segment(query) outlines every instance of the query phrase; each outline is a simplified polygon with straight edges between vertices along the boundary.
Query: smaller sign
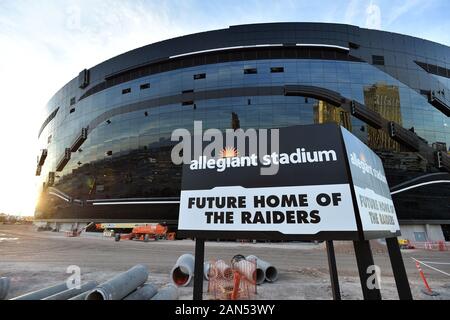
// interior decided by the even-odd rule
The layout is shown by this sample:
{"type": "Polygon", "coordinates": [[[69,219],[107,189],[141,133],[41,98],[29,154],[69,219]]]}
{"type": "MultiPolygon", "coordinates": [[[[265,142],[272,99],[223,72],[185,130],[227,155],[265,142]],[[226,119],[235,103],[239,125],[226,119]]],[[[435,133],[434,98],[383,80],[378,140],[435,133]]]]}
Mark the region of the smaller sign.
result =
{"type": "Polygon", "coordinates": [[[400,229],[390,191],[381,159],[366,145],[344,128],[341,128],[348,160],[360,218],[365,239],[382,238],[386,238],[400,235],[400,229]]]}

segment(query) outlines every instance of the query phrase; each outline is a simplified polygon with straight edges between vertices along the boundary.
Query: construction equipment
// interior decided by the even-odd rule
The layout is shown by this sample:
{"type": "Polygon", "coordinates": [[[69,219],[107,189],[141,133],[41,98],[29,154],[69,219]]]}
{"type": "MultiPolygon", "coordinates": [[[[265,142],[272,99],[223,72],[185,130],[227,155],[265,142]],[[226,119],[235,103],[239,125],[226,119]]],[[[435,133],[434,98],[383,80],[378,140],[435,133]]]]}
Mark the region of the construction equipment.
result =
{"type": "Polygon", "coordinates": [[[399,237],[398,242],[401,249],[415,249],[415,246],[411,244],[411,242],[409,240],[405,239],[400,239],[399,237]]]}
{"type": "Polygon", "coordinates": [[[160,224],[148,224],[150,225],[138,226],[133,228],[131,233],[127,234],[115,234],[115,241],[125,240],[139,240],[147,242],[151,239],[155,240],[167,239],[167,233],[168,227],[160,224]]]}
{"type": "Polygon", "coordinates": [[[169,240],[175,240],[176,238],[176,233],[174,232],[168,232],[166,235],[166,239],[169,240]]]}
{"type": "Polygon", "coordinates": [[[104,229],[103,233],[103,237],[113,237],[115,234],[113,230],[105,229],[104,229]]]}
{"type": "Polygon", "coordinates": [[[125,223],[100,223],[96,224],[96,229],[110,229],[114,230],[121,229],[133,229],[134,227],[141,226],[145,226],[151,224],[150,222],[134,223],[127,223],[123,222],[125,223]]]}

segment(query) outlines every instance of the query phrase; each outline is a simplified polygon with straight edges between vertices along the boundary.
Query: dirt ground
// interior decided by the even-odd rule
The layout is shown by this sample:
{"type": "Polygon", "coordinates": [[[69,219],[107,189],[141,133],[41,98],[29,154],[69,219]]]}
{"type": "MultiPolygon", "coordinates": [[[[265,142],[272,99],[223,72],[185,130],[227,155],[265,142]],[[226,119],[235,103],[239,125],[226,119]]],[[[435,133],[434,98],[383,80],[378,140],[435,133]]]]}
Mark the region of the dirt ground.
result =
{"type": "MultiPolygon", "coordinates": [[[[11,286],[7,299],[66,280],[69,275],[66,271],[68,266],[76,265],[81,268],[82,280],[95,280],[100,283],[139,263],[148,266],[150,272],[149,281],[161,286],[170,282],[170,271],[177,259],[181,254],[194,252],[194,242],[190,240],[149,242],[127,241],[116,242],[111,238],[105,238],[98,234],[85,233],[81,237],[69,238],[62,233],[46,232],[36,232],[33,226],[10,225],[0,225],[0,277],[5,276],[11,278],[11,286]]],[[[270,262],[278,268],[279,278],[275,283],[265,283],[257,287],[256,299],[332,299],[326,252],[323,244],[305,243],[250,243],[228,242],[207,242],[205,248],[205,261],[221,259],[228,261],[236,254],[253,255],[270,262]]],[[[402,252],[414,299],[450,299],[450,251],[406,250],[402,252]],[[423,293],[424,287],[412,257],[424,261],[433,262],[432,266],[445,273],[424,267],[424,271],[431,288],[440,295],[430,296],[423,293]]],[[[342,299],[362,299],[361,285],[359,281],[356,261],[351,242],[336,242],[335,245],[342,299]]],[[[381,268],[381,291],[383,299],[398,299],[397,293],[391,267],[384,243],[372,242],[375,263],[381,268]]],[[[179,289],[180,299],[192,299],[192,285],[179,289]]],[[[208,284],[204,281],[205,297],[208,284]]]]}

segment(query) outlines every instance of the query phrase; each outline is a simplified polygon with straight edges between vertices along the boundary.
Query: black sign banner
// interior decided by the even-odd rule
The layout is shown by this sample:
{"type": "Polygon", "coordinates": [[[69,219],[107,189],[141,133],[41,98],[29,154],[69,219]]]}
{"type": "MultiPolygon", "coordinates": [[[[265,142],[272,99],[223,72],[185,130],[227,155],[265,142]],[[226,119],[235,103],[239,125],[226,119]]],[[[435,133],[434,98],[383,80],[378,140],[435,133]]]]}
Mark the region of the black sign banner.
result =
{"type": "MultiPolygon", "coordinates": [[[[183,165],[183,173],[178,232],[182,236],[209,239],[282,239],[356,240],[361,239],[362,227],[348,160],[348,155],[340,127],[335,124],[296,126],[279,129],[279,148],[275,152],[269,148],[266,154],[247,154],[240,150],[228,157],[207,157],[203,155],[183,165]],[[273,175],[261,175],[261,168],[277,165],[279,170],[273,175]]],[[[378,227],[376,231],[383,231],[383,227],[378,227]]],[[[224,146],[232,149],[236,146],[224,146]]]]}

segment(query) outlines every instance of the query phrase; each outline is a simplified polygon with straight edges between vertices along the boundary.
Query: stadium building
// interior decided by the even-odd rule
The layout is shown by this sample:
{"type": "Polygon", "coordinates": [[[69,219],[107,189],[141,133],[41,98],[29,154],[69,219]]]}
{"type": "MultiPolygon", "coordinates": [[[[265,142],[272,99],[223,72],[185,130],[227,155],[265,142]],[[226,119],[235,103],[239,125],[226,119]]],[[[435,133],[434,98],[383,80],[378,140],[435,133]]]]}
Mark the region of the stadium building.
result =
{"type": "Polygon", "coordinates": [[[383,160],[404,238],[417,241],[450,239],[450,155],[450,47],[414,37],[339,24],[305,23],[271,23],[233,26],[223,29],[184,36],[148,45],[125,53],[82,71],[55,94],[47,104],[45,118],[41,120],[36,175],[39,180],[40,198],[35,211],[35,220],[56,222],[127,221],[164,222],[175,225],[177,221],[182,167],[173,164],[170,157],[172,145],[171,134],[175,128],[193,129],[193,121],[202,120],[204,128],[275,128],[303,124],[335,122],[347,128],[375,151],[383,160]]]}

